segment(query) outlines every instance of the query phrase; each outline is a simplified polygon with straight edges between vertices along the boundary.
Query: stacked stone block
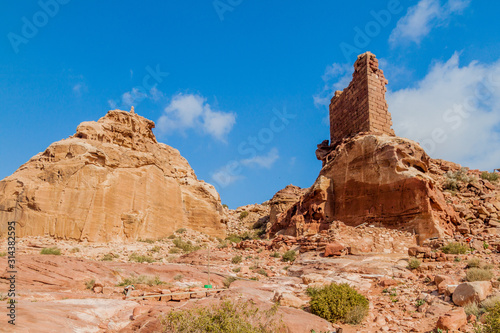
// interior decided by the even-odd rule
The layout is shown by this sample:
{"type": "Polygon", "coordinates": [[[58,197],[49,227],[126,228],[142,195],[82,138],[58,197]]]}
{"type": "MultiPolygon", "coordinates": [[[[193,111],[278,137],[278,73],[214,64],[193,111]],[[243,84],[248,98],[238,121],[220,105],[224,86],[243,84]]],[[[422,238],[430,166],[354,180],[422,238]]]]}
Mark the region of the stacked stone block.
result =
{"type": "Polygon", "coordinates": [[[378,68],[378,61],[373,53],[367,52],[360,55],[354,65],[355,70],[353,74],[353,78],[348,87],[341,91],[336,91],[333,97],[329,108],[330,120],[331,146],[337,145],[342,139],[350,137],[362,132],[368,132],[382,134],[394,135],[394,131],[391,128],[392,123],[391,118],[385,98],[386,86],[388,82],[385,78],[382,70],[378,68]]]}

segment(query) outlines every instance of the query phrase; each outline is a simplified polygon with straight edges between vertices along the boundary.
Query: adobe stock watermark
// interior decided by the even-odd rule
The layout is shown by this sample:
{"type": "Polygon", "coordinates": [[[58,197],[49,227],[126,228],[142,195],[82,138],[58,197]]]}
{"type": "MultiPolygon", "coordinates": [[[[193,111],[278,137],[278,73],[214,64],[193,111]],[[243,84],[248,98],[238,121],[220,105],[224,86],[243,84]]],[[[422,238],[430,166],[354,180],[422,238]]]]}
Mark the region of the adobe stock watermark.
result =
{"type": "Polygon", "coordinates": [[[363,29],[356,25],[353,29],[355,33],[352,44],[341,42],[339,46],[347,62],[349,62],[353,55],[356,56],[364,51],[367,46],[371,43],[371,41],[381,33],[382,29],[388,26],[392,20],[394,15],[400,13],[403,9],[399,0],[388,0],[386,9],[383,9],[377,12],[371,9],[370,14],[373,18],[373,20],[368,21],[363,28],[363,29]]]}
{"type": "Polygon", "coordinates": [[[258,152],[263,151],[274,139],[277,134],[283,132],[291,120],[295,119],[298,115],[287,113],[286,108],[280,111],[275,108],[273,110],[274,115],[270,120],[268,126],[263,128],[258,131],[255,136],[248,136],[246,140],[242,141],[238,146],[238,153],[242,158],[238,160],[232,160],[230,161],[216,173],[212,175],[213,182],[220,187],[225,187],[232,183],[234,179],[238,177],[242,173],[244,161],[252,159],[258,156],[258,152]]]}
{"type": "Polygon", "coordinates": [[[51,18],[54,18],[59,12],[62,5],[68,4],[71,0],[42,0],[38,1],[39,8],[41,9],[34,13],[30,20],[25,16],[21,17],[22,25],[20,33],[8,32],[7,37],[13,50],[17,54],[20,50],[19,48],[21,44],[26,44],[35,37],[36,37],[40,29],[47,25],[51,18]]]}
{"type": "Polygon", "coordinates": [[[133,87],[130,92],[125,93],[120,99],[114,99],[108,100],[109,105],[114,108],[119,107],[123,108],[126,103],[128,106],[133,104],[136,105],[145,99],[149,97],[155,99],[155,92],[159,94],[159,92],[156,87],[159,83],[160,85],[169,74],[168,72],[162,72],[158,63],[154,69],[149,65],[144,68],[147,73],[142,80],[142,85],[133,87]]]}
{"type": "Polygon", "coordinates": [[[242,0],[214,0],[212,4],[213,4],[214,9],[218,16],[221,21],[223,21],[225,13],[229,11],[230,12],[234,11],[235,8],[240,5],[244,1],[242,0]]]}
{"type": "Polygon", "coordinates": [[[475,112],[477,112],[479,105],[480,105],[493,97],[494,93],[491,87],[500,87],[500,73],[489,73],[486,84],[482,82],[479,82],[474,89],[473,94],[465,98],[461,104],[456,104],[451,108],[447,109],[442,115],[442,120],[447,125],[435,127],[428,136],[420,140],[417,140],[422,148],[431,156],[436,150],[437,145],[445,143],[449,138],[450,133],[459,129],[466,120],[475,112]]]}

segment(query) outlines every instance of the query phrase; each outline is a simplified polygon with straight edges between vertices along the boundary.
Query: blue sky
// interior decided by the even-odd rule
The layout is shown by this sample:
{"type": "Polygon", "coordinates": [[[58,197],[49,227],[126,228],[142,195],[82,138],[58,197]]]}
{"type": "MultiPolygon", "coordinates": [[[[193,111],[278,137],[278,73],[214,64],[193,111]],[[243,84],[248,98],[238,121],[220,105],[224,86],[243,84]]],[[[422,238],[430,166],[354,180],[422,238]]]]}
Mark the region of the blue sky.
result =
{"type": "Polygon", "coordinates": [[[475,0],[365,1],[286,1],[279,2],[236,0],[199,1],[107,1],[43,0],[4,3],[0,15],[0,96],[2,120],[0,124],[0,179],[7,176],[51,143],[73,135],[79,122],[100,119],[109,109],[134,107],[137,113],[155,121],[158,140],[179,149],[200,178],[215,185],[223,202],[232,207],[265,201],[289,183],[303,187],[311,186],[322,166],[315,156],[316,144],[328,138],[327,105],[332,92],[348,85],[356,55],[368,50],[376,54],[389,82],[387,96],[396,134],[419,141],[432,157],[448,159],[472,168],[491,170],[500,167],[500,51],[498,3],[475,0]]]}

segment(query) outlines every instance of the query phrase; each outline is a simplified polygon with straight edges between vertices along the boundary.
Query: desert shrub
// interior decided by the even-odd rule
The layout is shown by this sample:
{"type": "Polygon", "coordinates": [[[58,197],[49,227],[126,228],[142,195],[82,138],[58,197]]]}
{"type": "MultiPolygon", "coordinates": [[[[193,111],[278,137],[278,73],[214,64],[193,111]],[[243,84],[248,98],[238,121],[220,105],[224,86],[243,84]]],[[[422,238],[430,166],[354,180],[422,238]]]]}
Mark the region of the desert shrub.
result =
{"type": "Polygon", "coordinates": [[[137,241],[142,242],[144,242],[150,244],[154,243],[155,241],[151,239],[140,239],[137,241]]]}
{"type": "Polygon", "coordinates": [[[279,252],[273,252],[275,253],[271,254],[271,257],[278,258],[282,257],[281,256],[279,252]]]}
{"type": "Polygon", "coordinates": [[[469,252],[469,247],[460,243],[456,242],[452,242],[441,248],[442,251],[447,254],[463,254],[467,253],[468,250],[469,252]]]}
{"type": "Polygon", "coordinates": [[[160,276],[151,276],[141,275],[137,276],[135,275],[131,275],[131,276],[122,280],[123,281],[116,285],[119,286],[123,286],[141,284],[145,284],[151,286],[155,286],[165,284],[159,277],[160,276]]]}
{"type": "Polygon", "coordinates": [[[176,247],[171,248],[169,249],[169,253],[173,254],[177,254],[182,252],[182,250],[176,247]]]}
{"type": "Polygon", "coordinates": [[[150,251],[154,253],[160,252],[161,251],[161,247],[157,245],[153,247],[150,251]]]}
{"type": "Polygon", "coordinates": [[[232,235],[227,236],[226,239],[227,240],[234,243],[238,243],[242,241],[242,238],[237,235],[232,234],[232,235]]]}
{"type": "Polygon", "coordinates": [[[268,275],[266,271],[263,269],[261,268],[256,271],[257,273],[267,277],[268,275]]]}
{"type": "Polygon", "coordinates": [[[232,261],[233,264],[238,264],[242,262],[242,257],[241,255],[237,255],[233,257],[231,261],[232,261]]]}
{"type": "Polygon", "coordinates": [[[466,273],[466,277],[467,281],[471,282],[476,281],[489,281],[493,277],[493,273],[489,270],[481,268],[469,268],[466,273]]]}
{"type": "Polygon", "coordinates": [[[223,209],[224,208],[228,208],[228,205],[226,204],[222,204],[223,209]]]}
{"type": "Polygon", "coordinates": [[[44,255],[61,255],[61,250],[59,248],[55,247],[50,247],[46,248],[43,248],[40,253],[44,255]]]}
{"type": "Polygon", "coordinates": [[[175,234],[171,234],[173,235],[170,235],[166,238],[169,239],[175,239],[176,238],[175,234]]]}
{"type": "Polygon", "coordinates": [[[500,295],[498,294],[486,298],[481,304],[482,309],[483,308],[487,311],[489,311],[494,308],[496,304],[500,302],[500,295]]]}
{"type": "Polygon", "coordinates": [[[415,258],[411,258],[408,263],[408,268],[412,270],[419,268],[421,264],[421,261],[415,258]]]}
{"type": "Polygon", "coordinates": [[[482,171],[481,177],[482,179],[487,180],[491,182],[497,182],[500,176],[498,175],[500,174],[495,172],[491,173],[484,171],[483,173],[482,171]]]}
{"type": "Polygon", "coordinates": [[[480,259],[476,258],[472,258],[467,261],[467,267],[470,268],[477,268],[481,266],[481,262],[480,259]]]}
{"type": "Polygon", "coordinates": [[[364,296],[360,294],[353,288],[346,284],[338,284],[332,283],[332,284],[319,288],[308,288],[307,292],[311,297],[310,306],[311,312],[333,323],[339,321],[351,324],[359,324],[368,313],[369,303],[368,299],[364,296]]]}
{"type": "Polygon", "coordinates": [[[287,262],[292,262],[296,260],[296,255],[297,255],[295,251],[291,250],[290,250],[286,252],[282,255],[282,261],[287,262]]]}
{"type": "Polygon", "coordinates": [[[252,301],[236,301],[226,300],[216,306],[197,308],[189,310],[175,310],[168,313],[160,319],[163,328],[163,332],[172,333],[199,333],[203,332],[214,333],[273,333],[282,331],[283,326],[280,318],[276,318],[277,305],[273,307],[269,310],[265,311],[260,310],[252,301]]]}
{"type": "Polygon", "coordinates": [[[0,257],[4,257],[7,256],[7,252],[0,252],[0,257]]]}
{"type": "Polygon", "coordinates": [[[77,247],[73,247],[70,251],[70,253],[75,253],[80,252],[80,249],[77,247]]]}
{"type": "Polygon", "coordinates": [[[229,244],[227,240],[220,240],[218,246],[217,244],[217,248],[226,248],[230,245],[229,244]]]}
{"type": "Polygon", "coordinates": [[[178,281],[182,280],[184,276],[182,274],[178,274],[172,278],[176,281],[178,281]]]}
{"type": "Polygon", "coordinates": [[[181,228],[175,231],[177,232],[175,233],[182,234],[185,232],[186,232],[187,229],[185,228],[181,228]]]}
{"type": "Polygon", "coordinates": [[[487,250],[489,248],[489,244],[485,241],[483,241],[483,249],[487,250]]]}
{"type": "Polygon", "coordinates": [[[119,257],[119,255],[116,255],[112,253],[108,253],[104,255],[101,259],[101,261],[112,261],[114,259],[119,257]]]}
{"type": "Polygon", "coordinates": [[[190,241],[184,241],[180,238],[177,238],[173,240],[173,243],[176,247],[180,249],[185,253],[189,253],[200,249],[200,247],[198,246],[193,245],[190,241]]]}
{"type": "Polygon", "coordinates": [[[464,306],[464,310],[467,316],[472,315],[476,316],[476,318],[479,318],[483,311],[478,305],[477,303],[473,302],[471,303],[469,303],[464,306]]]}
{"type": "Polygon", "coordinates": [[[241,267],[235,267],[237,268],[233,268],[232,271],[236,273],[240,272],[241,271],[241,267]]]}
{"type": "Polygon", "coordinates": [[[239,216],[239,219],[242,220],[249,215],[249,212],[245,211],[242,211],[239,216]]]}
{"type": "Polygon", "coordinates": [[[154,259],[150,256],[144,255],[140,255],[136,253],[132,253],[129,257],[129,261],[141,263],[148,262],[146,263],[150,263],[154,262],[154,259]]]}
{"type": "Polygon", "coordinates": [[[93,289],[95,284],[95,280],[94,279],[90,279],[92,280],[86,281],[85,282],[86,289],[92,290],[93,289]]]}
{"type": "Polygon", "coordinates": [[[483,327],[482,333],[495,333],[500,332],[500,303],[496,303],[494,307],[490,310],[486,316],[485,321],[485,323],[483,327]]]}
{"type": "Polygon", "coordinates": [[[232,282],[236,281],[237,279],[235,277],[231,276],[227,276],[223,281],[223,285],[227,288],[229,288],[232,282]]]}

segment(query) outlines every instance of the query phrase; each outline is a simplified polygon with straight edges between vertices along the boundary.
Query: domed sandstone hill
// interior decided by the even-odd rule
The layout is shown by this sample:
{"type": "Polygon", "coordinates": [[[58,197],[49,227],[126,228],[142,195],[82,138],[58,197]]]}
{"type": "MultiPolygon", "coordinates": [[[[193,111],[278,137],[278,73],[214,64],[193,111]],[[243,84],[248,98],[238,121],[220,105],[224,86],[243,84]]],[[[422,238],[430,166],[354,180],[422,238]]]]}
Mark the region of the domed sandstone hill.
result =
{"type": "Polygon", "coordinates": [[[141,238],[159,238],[167,236],[180,227],[186,227],[212,235],[225,235],[224,216],[219,195],[213,186],[197,179],[191,167],[175,148],[157,142],[152,130],[155,123],[130,111],[112,110],[98,121],[83,122],[78,126],[75,136],[51,144],[45,151],[33,157],[13,174],[0,182],[0,236],[6,234],[8,221],[18,220],[17,236],[38,235],[47,235],[59,238],[95,241],[132,241],[141,238]]]}

